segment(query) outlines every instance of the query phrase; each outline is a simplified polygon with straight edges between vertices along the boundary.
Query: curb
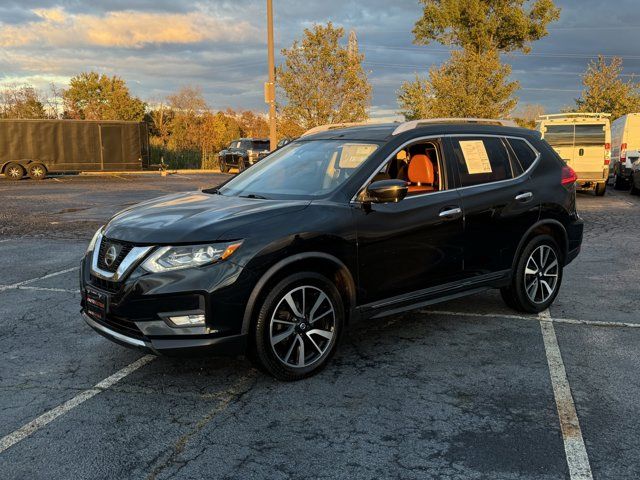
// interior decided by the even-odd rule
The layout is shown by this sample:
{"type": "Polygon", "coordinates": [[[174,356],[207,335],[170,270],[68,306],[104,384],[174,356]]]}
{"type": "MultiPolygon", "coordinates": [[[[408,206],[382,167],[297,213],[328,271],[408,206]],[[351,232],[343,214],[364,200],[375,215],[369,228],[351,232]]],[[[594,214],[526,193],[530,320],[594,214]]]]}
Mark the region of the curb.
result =
{"type": "Polygon", "coordinates": [[[168,170],[164,171],[156,170],[151,171],[147,170],[135,171],[115,171],[85,172],[81,172],[77,175],[84,176],[98,176],[121,175],[160,175],[162,176],[176,174],[219,174],[222,172],[218,169],[187,169],[183,170],[168,170]]]}

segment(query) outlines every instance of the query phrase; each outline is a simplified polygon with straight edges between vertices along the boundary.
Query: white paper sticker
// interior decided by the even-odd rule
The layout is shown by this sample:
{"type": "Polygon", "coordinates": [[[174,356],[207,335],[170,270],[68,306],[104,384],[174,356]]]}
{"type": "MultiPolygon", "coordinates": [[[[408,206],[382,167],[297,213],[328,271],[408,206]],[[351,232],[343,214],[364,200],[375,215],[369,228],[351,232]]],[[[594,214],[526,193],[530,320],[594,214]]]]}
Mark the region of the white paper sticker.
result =
{"type": "Polygon", "coordinates": [[[492,169],[484,143],[482,140],[469,140],[459,142],[465,161],[467,168],[469,174],[475,174],[492,173],[492,169]]]}

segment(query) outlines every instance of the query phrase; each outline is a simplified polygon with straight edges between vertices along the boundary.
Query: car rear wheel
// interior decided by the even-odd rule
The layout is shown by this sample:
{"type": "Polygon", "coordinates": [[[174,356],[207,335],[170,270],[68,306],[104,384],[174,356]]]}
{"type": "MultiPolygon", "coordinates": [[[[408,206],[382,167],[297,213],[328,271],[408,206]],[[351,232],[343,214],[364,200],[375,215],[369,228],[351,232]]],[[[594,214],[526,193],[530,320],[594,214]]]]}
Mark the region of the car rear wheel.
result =
{"type": "Polygon", "coordinates": [[[631,187],[630,192],[631,195],[640,195],[640,190],[636,185],[636,181],[635,176],[632,176],[630,180],[631,187]]]}
{"type": "Polygon", "coordinates": [[[25,173],[24,168],[20,164],[14,163],[10,163],[5,169],[5,175],[10,179],[15,181],[20,180],[24,177],[25,173]]]}
{"type": "Polygon", "coordinates": [[[29,165],[28,170],[28,174],[31,179],[36,180],[40,180],[44,179],[47,175],[47,169],[43,164],[39,163],[34,163],[29,165]]]}
{"type": "Polygon", "coordinates": [[[617,190],[623,190],[627,188],[628,186],[627,182],[618,174],[616,172],[614,182],[614,189],[617,190]]]}
{"type": "Polygon", "coordinates": [[[562,258],[557,243],[551,236],[541,235],[532,239],[522,251],[512,278],[511,284],[500,291],[508,306],[522,312],[535,313],[543,311],[551,305],[557,296],[561,284],[563,271],[562,258]]]}
{"type": "Polygon", "coordinates": [[[280,380],[291,381],[298,380],[315,374],[325,367],[335,352],[344,322],[344,310],[340,295],[335,286],[324,276],[311,272],[304,272],[286,277],[274,287],[264,300],[259,311],[254,334],[255,350],[253,357],[263,369],[280,380]]]}
{"type": "Polygon", "coordinates": [[[606,183],[597,183],[595,189],[595,195],[598,196],[604,196],[606,191],[606,183]]]}

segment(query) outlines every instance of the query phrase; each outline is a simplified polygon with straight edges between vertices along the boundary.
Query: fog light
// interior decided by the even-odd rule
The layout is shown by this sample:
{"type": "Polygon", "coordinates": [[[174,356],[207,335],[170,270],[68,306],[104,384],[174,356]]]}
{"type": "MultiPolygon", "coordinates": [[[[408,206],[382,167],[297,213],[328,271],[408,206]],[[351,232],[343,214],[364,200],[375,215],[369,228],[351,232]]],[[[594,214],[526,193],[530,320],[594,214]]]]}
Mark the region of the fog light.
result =
{"type": "Polygon", "coordinates": [[[174,324],[179,327],[205,326],[205,315],[201,314],[199,315],[188,315],[172,316],[168,317],[170,321],[174,324]]]}

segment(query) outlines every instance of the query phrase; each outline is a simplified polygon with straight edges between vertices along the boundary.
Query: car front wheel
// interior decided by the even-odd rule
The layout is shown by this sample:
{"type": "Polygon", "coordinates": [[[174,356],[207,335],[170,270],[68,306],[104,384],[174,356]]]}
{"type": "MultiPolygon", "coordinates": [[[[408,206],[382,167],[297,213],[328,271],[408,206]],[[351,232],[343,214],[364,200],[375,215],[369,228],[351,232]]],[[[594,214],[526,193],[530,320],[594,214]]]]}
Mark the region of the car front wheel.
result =
{"type": "Polygon", "coordinates": [[[511,284],[501,290],[504,301],[510,307],[523,312],[534,313],[540,312],[548,308],[556,298],[562,281],[563,268],[561,255],[557,244],[553,237],[546,235],[541,235],[532,239],[522,251],[512,278],[511,284]]]}
{"type": "Polygon", "coordinates": [[[264,369],[278,379],[288,381],[298,380],[315,374],[325,367],[335,352],[344,322],[344,309],[339,292],[330,280],[323,276],[312,272],[304,272],[287,277],[279,282],[270,292],[264,300],[259,311],[254,333],[255,350],[254,357],[264,369]]]}

